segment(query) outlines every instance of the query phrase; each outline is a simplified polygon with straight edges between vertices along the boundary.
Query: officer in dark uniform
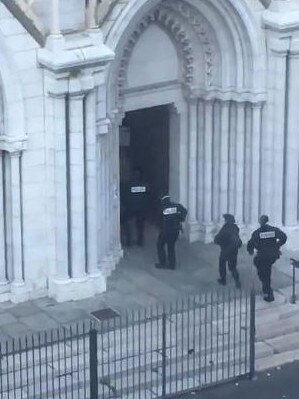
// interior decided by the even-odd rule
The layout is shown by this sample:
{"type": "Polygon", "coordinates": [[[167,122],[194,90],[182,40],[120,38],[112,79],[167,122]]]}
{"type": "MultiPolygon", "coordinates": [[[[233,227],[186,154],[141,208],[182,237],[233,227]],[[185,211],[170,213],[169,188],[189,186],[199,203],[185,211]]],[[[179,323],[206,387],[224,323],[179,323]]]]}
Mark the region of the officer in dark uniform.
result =
{"type": "Polygon", "coordinates": [[[122,222],[124,233],[126,236],[126,243],[129,247],[132,243],[131,230],[130,224],[131,220],[135,220],[137,235],[137,246],[143,246],[144,242],[144,227],[149,205],[149,185],[143,180],[141,171],[139,168],[135,168],[133,172],[131,180],[124,186],[122,196],[123,197],[122,204],[122,222]]]}
{"type": "Polygon", "coordinates": [[[223,216],[225,223],[221,229],[215,237],[214,242],[220,246],[221,250],[219,260],[219,271],[220,277],[218,280],[219,284],[226,285],[226,264],[228,264],[228,267],[235,281],[236,288],[241,288],[241,285],[238,271],[237,270],[237,263],[238,249],[242,247],[242,242],[239,235],[239,227],[235,223],[235,219],[233,215],[229,214],[224,214],[223,216]]]}
{"type": "Polygon", "coordinates": [[[187,211],[182,205],[177,203],[171,202],[170,196],[167,195],[161,198],[161,209],[160,214],[161,228],[160,233],[158,237],[157,244],[157,249],[159,261],[156,265],[157,268],[168,268],[174,270],[176,265],[175,246],[177,240],[180,232],[182,229],[182,223],[186,220],[187,211]],[[167,261],[165,249],[165,245],[167,245],[168,255],[168,263],[167,261]]]}
{"type": "Polygon", "coordinates": [[[254,250],[258,251],[253,262],[257,269],[258,275],[261,282],[265,301],[270,302],[274,301],[274,297],[271,285],[271,272],[272,266],[280,256],[280,248],[287,240],[286,234],[279,229],[268,225],[269,218],[265,215],[260,217],[259,223],[261,227],[255,231],[253,233],[247,245],[247,250],[250,255],[254,255],[254,250]]]}

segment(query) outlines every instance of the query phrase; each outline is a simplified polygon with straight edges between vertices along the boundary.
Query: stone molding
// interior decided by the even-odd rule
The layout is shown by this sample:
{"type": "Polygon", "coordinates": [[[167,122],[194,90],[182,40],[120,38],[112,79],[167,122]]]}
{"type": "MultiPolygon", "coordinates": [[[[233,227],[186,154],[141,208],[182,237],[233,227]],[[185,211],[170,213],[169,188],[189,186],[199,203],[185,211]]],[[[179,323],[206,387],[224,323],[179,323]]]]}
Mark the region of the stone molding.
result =
{"type": "MultiPolygon", "coordinates": [[[[129,89],[123,90],[123,94],[127,95],[139,93],[143,93],[156,90],[162,90],[165,88],[177,88],[182,89],[184,95],[187,100],[193,97],[200,98],[207,101],[210,100],[231,101],[240,102],[246,102],[259,103],[267,101],[267,91],[259,91],[247,89],[229,88],[225,89],[220,87],[214,86],[208,88],[204,87],[200,87],[194,86],[191,88],[185,84],[181,84],[176,81],[170,81],[163,83],[155,84],[144,86],[140,86],[136,88],[129,89]]],[[[122,107],[119,107],[120,112],[122,107]]]]}
{"type": "Polygon", "coordinates": [[[27,149],[27,137],[13,137],[4,135],[0,135],[0,150],[2,151],[6,151],[12,154],[17,153],[19,153],[27,149]]]}
{"type": "Polygon", "coordinates": [[[131,55],[135,46],[143,32],[152,24],[158,24],[165,30],[169,32],[181,50],[183,55],[184,67],[184,80],[185,84],[190,86],[194,82],[195,60],[194,49],[192,46],[192,40],[189,36],[186,27],[191,27],[200,40],[204,48],[205,60],[205,64],[206,86],[212,86],[214,79],[214,59],[215,51],[213,41],[210,34],[208,25],[204,20],[204,18],[197,9],[186,3],[172,0],[168,0],[163,2],[160,6],[154,9],[140,20],[136,26],[129,38],[124,48],[121,59],[119,63],[118,76],[118,89],[121,97],[126,81],[126,74],[131,55]]]}
{"type": "Polygon", "coordinates": [[[90,69],[92,70],[77,71],[79,72],[75,75],[69,72],[59,73],[48,72],[46,79],[46,87],[49,95],[53,98],[59,98],[67,96],[65,95],[76,96],[85,95],[92,91],[96,89],[100,84],[97,80],[97,74],[100,72],[96,69],[90,69]]]}
{"type": "Polygon", "coordinates": [[[234,101],[238,103],[250,102],[251,103],[262,103],[267,101],[267,92],[250,90],[234,89],[225,89],[214,87],[209,89],[199,88],[194,88],[191,92],[186,95],[186,97],[192,97],[192,96],[200,98],[206,101],[214,100],[225,101],[234,101]]]}
{"type": "Polygon", "coordinates": [[[188,23],[193,29],[199,38],[201,43],[205,49],[205,61],[206,85],[209,86],[213,85],[214,77],[214,64],[215,50],[212,38],[210,32],[210,28],[204,19],[202,15],[196,8],[185,2],[180,1],[176,0],[167,0],[163,2],[163,6],[167,7],[180,15],[186,19],[188,23]]]}
{"type": "Polygon", "coordinates": [[[74,46],[68,47],[67,43],[62,35],[56,36],[50,35],[45,48],[39,49],[38,54],[38,61],[41,66],[56,73],[67,72],[71,72],[78,73],[78,71],[88,68],[95,68],[100,66],[104,67],[114,59],[114,54],[102,41],[102,34],[99,30],[93,29],[85,42],[85,46],[81,47],[77,46],[74,40],[74,46]]]}
{"type": "Polygon", "coordinates": [[[165,30],[171,33],[172,38],[174,39],[181,49],[183,55],[184,65],[184,80],[187,84],[191,84],[194,79],[193,75],[194,69],[194,61],[193,50],[191,44],[191,40],[185,30],[180,20],[174,14],[170,14],[168,10],[161,8],[157,8],[145,16],[134,29],[124,48],[121,59],[119,63],[118,76],[118,87],[120,98],[122,95],[122,91],[125,86],[127,69],[131,55],[135,46],[143,32],[152,24],[158,24],[165,30]]]}

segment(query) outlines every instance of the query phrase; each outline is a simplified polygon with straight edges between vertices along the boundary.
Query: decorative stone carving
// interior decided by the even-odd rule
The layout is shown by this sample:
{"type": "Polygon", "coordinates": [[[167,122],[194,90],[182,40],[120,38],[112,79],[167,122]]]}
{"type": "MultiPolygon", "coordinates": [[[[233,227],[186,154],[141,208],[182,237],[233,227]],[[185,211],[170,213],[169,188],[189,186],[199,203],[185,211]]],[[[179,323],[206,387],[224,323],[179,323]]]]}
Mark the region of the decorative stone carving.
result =
{"type": "Polygon", "coordinates": [[[175,11],[185,18],[188,22],[188,25],[192,26],[200,40],[205,49],[205,53],[206,83],[207,86],[212,86],[214,82],[214,60],[215,50],[212,38],[210,32],[210,28],[204,18],[199,12],[196,8],[184,2],[176,0],[166,0],[163,2],[163,6],[175,11]]]}
{"type": "Polygon", "coordinates": [[[194,59],[193,54],[193,50],[191,46],[191,42],[181,23],[173,13],[169,13],[169,11],[162,9],[156,9],[141,20],[141,21],[136,27],[128,41],[123,51],[118,74],[118,88],[120,96],[122,90],[125,85],[127,68],[133,49],[141,34],[145,31],[147,27],[153,23],[160,25],[164,29],[171,33],[171,35],[181,49],[184,61],[184,79],[187,84],[192,83],[194,69],[193,65],[194,59]]]}
{"type": "Polygon", "coordinates": [[[182,19],[186,19],[186,26],[193,28],[201,43],[204,47],[205,59],[205,64],[206,86],[209,87],[214,83],[214,56],[215,52],[213,42],[213,38],[210,37],[209,28],[202,15],[193,7],[181,1],[166,0],[157,8],[153,10],[140,21],[132,33],[123,51],[121,59],[119,63],[118,78],[118,85],[119,97],[122,98],[122,90],[125,88],[127,68],[133,50],[136,43],[144,31],[153,23],[159,25],[170,34],[182,52],[184,68],[183,74],[185,85],[190,86],[194,80],[194,50],[192,46],[191,40],[182,19]]]}

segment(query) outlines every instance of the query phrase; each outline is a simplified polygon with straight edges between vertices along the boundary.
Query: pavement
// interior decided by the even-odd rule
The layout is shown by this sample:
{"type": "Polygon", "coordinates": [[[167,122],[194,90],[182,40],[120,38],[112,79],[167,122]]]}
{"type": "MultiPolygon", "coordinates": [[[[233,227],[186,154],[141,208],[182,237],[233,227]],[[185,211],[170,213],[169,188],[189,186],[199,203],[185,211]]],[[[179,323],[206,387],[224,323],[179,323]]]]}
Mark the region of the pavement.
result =
{"type": "Polygon", "coordinates": [[[252,381],[248,380],[242,380],[237,383],[233,382],[213,388],[204,390],[199,393],[193,392],[193,393],[177,397],[177,399],[241,399],[298,399],[299,395],[299,383],[298,379],[299,371],[299,362],[272,369],[257,374],[256,378],[252,381]]]}
{"type": "MultiPolygon", "coordinates": [[[[216,281],[218,277],[218,264],[219,248],[212,244],[206,245],[199,243],[190,244],[181,237],[179,241],[177,250],[178,266],[175,271],[167,270],[159,270],[155,268],[156,257],[155,240],[157,233],[151,228],[147,230],[146,244],[143,248],[135,247],[125,250],[124,257],[108,279],[107,292],[88,299],[59,303],[50,298],[42,298],[15,305],[9,302],[0,304],[0,342],[45,330],[54,329],[60,326],[90,318],[90,313],[99,309],[111,308],[120,314],[130,309],[141,308],[164,301],[168,302],[190,294],[197,294],[217,289],[222,290],[227,288],[219,287],[216,281]]],[[[289,257],[299,257],[299,252],[284,252],[282,257],[275,266],[273,272],[273,286],[277,300],[270,304],[265,303],[257,309],[257,341],[263,354],[260,369],[269,367],[299,358],[299,304],[291,305],[288,300],[291,294],[292,274],[289,257]],[[287,341],[283,340],[286,335],[287,341]]],[[[242,247],[239,256],[239,269],[243,288],[248,289],[253,286],[260,292],[261,287],[251,258],[242,247]]],[[[228,287],[234,287],[232,278],[228,275],[228,287]]],[[[298,285],[297,289],[299,294],[299,272],[297,280],[298,285]]]]}

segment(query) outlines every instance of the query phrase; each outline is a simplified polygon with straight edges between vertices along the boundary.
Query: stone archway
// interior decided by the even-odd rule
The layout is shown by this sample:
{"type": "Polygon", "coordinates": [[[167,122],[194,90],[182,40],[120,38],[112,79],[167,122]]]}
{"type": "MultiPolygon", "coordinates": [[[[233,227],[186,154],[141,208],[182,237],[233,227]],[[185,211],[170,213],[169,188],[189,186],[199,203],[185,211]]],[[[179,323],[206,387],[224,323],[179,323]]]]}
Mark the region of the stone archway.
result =
{"type": "MultiPolygon", "coordinates": [[[[213,0],[199,4],[189,1],[178,0],[148,1],[131,1],[123,10],[115,23],[106,34],[106,42],[116,53],[116,57],[109,71],[106,88],[108,113],[119,116],[111,125],[111,133],[117,143],[118,126],[134,92],[143,93],[143,97],[150,96],[148,88],[142,87],[131,89],[127,84],[128,67],[136,44],[151,24],[155,24],[168,34],[175,46],[182,63],[181,73],[176,86],[182,95],[178,106],[181,120],[181,138],[180,199],[189,208],[188,233],[191,241],[199,239],[208,242],[212,240],[214,231],[218,225],[221,214],[228,211],[235,214],[245,234],[256,220],[260,207],[260,156],[252,149],[260,146],[262,125],[263,105],[265,98],[265,61],[266,53],[262,34],[253,10],[248,5],[246,1],[235,2],[231,1],[213,0]],[[249,142],[251,147],[246,151],[249,142]]],[[[159,84],[152,87],[156,95],[159,90],[159,84]]],[[[113,171],[116,181],[117,171],[113,171]]]]}

